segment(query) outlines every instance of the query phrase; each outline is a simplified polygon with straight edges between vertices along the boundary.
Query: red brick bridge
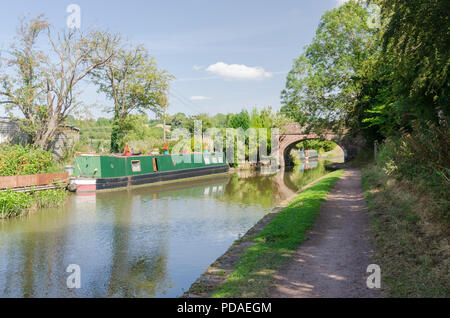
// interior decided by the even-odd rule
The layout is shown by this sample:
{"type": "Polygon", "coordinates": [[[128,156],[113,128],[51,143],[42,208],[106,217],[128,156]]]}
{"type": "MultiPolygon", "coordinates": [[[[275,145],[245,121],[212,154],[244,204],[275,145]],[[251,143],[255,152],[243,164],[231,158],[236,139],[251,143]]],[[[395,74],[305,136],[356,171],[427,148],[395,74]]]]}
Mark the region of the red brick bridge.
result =
{"type": "Polygon", "coordinates": [[[312,139],[318,139],[332,141],[342,148],[345,156],[345,160],[353,159],[359,151],[365,144],[364,139],[360,136],[338,135],[330,131],[324,131],[320,134],[308,132],[298,123],[294,123],[282,127],[279,132],[279,150],[280,166],[291,166],[292,164],[290,156],[289,157],[290,152],[295,146],[299,142],[312,139]]]}

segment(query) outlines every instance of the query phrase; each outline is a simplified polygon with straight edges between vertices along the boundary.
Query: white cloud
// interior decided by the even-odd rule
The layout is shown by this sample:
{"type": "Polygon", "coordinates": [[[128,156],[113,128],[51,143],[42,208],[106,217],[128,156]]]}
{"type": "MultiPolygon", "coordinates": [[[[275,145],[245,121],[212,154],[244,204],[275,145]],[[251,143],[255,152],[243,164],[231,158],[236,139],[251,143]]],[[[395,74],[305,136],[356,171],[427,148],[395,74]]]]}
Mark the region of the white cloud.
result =
{"type": "Polygon", "coordinates": [[[194,65],[193,68],[195,71],[198,71],[204,68],[204,66],[194,65]]]}
{"type": "Polygon", "coordinates": [[[227,64],[223,62],[219,62],[209,66],[206,71],[228,79],[256,80],[260,80],[272,77],[272,73],[266,71],[261,67],[250,67],[245,65],[233,64],[227,64]]]}
{"type": "Polygon", "coordinates": [[[190,100],[195,101],[209,100],[213,99],[211,97],[201,96],[192,96],[191,95],[190,100]]]}
{"type": "Polygon", "coordinates": [[[344,4],[350,0],[336,0],[337,4],[337,8],[338,7],[344,4]]]}

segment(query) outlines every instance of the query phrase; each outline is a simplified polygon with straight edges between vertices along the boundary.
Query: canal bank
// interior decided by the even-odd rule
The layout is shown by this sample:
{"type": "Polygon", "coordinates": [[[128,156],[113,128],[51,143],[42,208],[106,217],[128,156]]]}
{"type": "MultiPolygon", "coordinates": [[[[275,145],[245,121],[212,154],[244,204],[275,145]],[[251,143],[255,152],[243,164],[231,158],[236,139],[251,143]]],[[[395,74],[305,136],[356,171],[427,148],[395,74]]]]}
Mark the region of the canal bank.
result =
{"type": "Polygon", "coordinates": [[[239,239],[200,276],[183,296],[188,298],[211,297],[261,297],[266,296],[273,284],[275,271],[280,268],[290,260],[296,247],[303,242],[307,230],[311,228],[319,212],[320,206],[327,194],[345,171],[339,170],[321,177],[301,188],[298,192],[282,202],[247,232],[243,237],[239,239]]]}

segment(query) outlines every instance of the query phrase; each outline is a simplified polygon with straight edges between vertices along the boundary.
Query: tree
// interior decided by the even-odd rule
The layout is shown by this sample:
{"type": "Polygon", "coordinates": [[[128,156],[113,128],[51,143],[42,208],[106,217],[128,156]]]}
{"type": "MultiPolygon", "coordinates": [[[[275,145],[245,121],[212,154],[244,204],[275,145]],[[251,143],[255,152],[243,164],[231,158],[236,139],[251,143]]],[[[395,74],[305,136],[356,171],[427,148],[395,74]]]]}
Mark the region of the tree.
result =
{"type": "Polygon", "coordinates": [[[42,15],[29,21],[23,20],[17,32],[17,40],[12,46],[4,61],[7,68],[0,68],[0,103],[4,104],[7,112],[13,117],[14,110],[19,110],[23,117],[18,119],[25,132],[29,134],[33,145],[46,150],[50,147],[52,139],[65,120],[81,103],[76,99],[77,93],[76,88],[83,79],[93,71],[105,65],[112,57],[110,48],[115,39],[112,35],[99,31],[95,31],[85,34],[80,31],[69,31],[53,35],[52,27],[42,15]],[[42,43],[47,47],[45,51],[38,47],[42,43]]]}
{"type": "Polygon", "coordinates": [[[221,128],[226,128],[227,120],[227,115],[220,113],[218,113],[212,117],[212,119],[214,127],[221,128]]]}
{"type": "Polygon", "coordinates": [[[305,52],[294,62],[294,66],[287,76],[286,88],[282,92],[282,112],[304,125],[314,128],[334,128],[337,132],[345,126],[356,126],[359,124],[353,121],[355,108],[360,90],[360,79],[363,75],[364,65],[377,49],[377,46],[371,46],[373,35],[379,31],[368,28],[367,22],[369,15],[365,5],[359,1],[351,0],[338,8],[329,11],[323,15],[312,44],[306,47],[305,52]]]}
{"type": "Polygon", "coordinates": [[[206,129],[214,127],[211,119],[208,114],[204,113],[199,113],[201,114],[190,116],[188,119],[185,124],[185,128],[187,128],[190,132],[191,133],[195,133],[194,131],[195,125],[195,121],[201,121],[202,123],[202,132],[206,131],[206,129]]]}
{"type": "Polygon", "coordinates": [[[450,116],[449,107],[449,87],[448,74],[450,63],[450,54],[449,45],[450,31],[449,22],[450,2],[445,0],[425,0],[417,1],[381,0],[383,17],[387,21],[383,37],[383,54],[384,58],[380,63],[388,63],[391,68],[390,79],[392,88],[390,92],[398,107],[395,113],[407,112],[409,121],[401,124],[410,127],[412,120],[431,121],[437,124],[441,113],[441,118],[450,116]]]}
{"type": "Polygon", "coordinates": [[[115,49],[116,52],[114,56],[104,67],[93,72],[93,80],[98,86],[100,91],[106,94],[107,97],[113,101],[113,110],[114,118],[113,127],[111,135],[111,152],[118,152],[120,143],[124,136],[124,129],[123,124],[128,115],[134,112],[143,112],[149,110],[153,112],[160,117],[164,114],[168,104],[167,94],[169,87],[169,82],[173,77],[163,70],[158,69],[157,65],[153,58],[143,46],[134,46],[127,44],[122,46],[117,45],[115,49]]]}
{"type": "Polygon", "coordinates": [[[234,128],[242,128],[245,132],[249,127],[250,129],[251,123],[250,116],[247,110],[242,110],[240,113],[231,115],[228,121],[228,123],[229,127],[234,128]]]}
{"type": "Polygon", "coordinates": [[[169,117],[168,124],[169,124],[173,127],[171,128],[181,128],[185,126],[187,122],[187,116],[183,113],[179,112],[174,115],[169,117]]]}

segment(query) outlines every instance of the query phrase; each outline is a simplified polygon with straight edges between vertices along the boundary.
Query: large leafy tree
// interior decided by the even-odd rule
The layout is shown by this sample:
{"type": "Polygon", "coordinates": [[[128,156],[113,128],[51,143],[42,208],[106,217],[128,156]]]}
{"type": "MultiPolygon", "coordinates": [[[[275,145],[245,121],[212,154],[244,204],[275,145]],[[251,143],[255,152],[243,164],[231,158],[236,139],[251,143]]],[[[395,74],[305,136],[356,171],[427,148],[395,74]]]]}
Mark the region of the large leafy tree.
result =
{"type": "Polygon", "coordinates": [[[360,124],[353,119],[361,88],[360,79],[364,76],[365,70],[364,66],[378,48],[373,42],[373,37],[378,31],[370,27],[367,23],[369,16],[366,4],[361,1],[351,0],[338,8],[329,11],[323,15],[315,36],[311,44],[305,48],[305,52],[300,57],[294,61],[294,65],[287,77],[286,88],[282,92],[282,112],[300,123],[318,131],[324,127],[338,131],[344,127],[353,127],[360,124]]]}
{"type": "Polygon", "coordinates": [[[48,22],[43,16],[28,20],[23,20],[19,28],[16,40],[9,51],[4,54],[0,71],[0,103],[5,105],[7,110],[13,118],[18,111],[22,115],[18,119],[23,129],[31,138],[32,144],[42,149],[48,149],[58,129],[72,112],[81,104],[77,97],[77,88],[85,77],[95,70],[102,67],[111,59],[113,54],[110,49],[116,37],[104,32],[96,31],[85,34],[80,31],[70,31],[55,33],[48,22]]]}
{"type": "Polygon", "coordinates": [[[389,65],[389,72],[385,72],[385,79],[390,82],[390,93],[395,107],[388,110],[397,114],[408,114],[403,116],[401,124],[408,127],[413,120],[428,120],[438,123],[441,117],[449,117],[449,86],[448,75],[450,63],[450,24],[449,20],[450,2],[445,0],[425,0],[417,1],[384,0],[380,1],[383,9],[382,13],[386,24],[383,36],[383,57],[380,61],[380,66],[389,65]]]}
{"type": "Polygon", "coordinates": [[[378,1],[382,8],[382,28],[376,40],[380,49],[371,59],[371,63],[367,63],[357,106],[358,113],[354,115],[356,120],[361,122],[365,133],[371,139],[380,139],[397,134],[402,130],[410,130],[416,126],[415,122],[425,130],[428,125],[421,125],[430,122],[436,124],[448,122],[449,110],[448,90],[449,44],[449,26],[448,22],[449,2],[441,0],[408,1],[386,0],[378,1]]]}
{"type": "Polygon", "coordinates": [[[151,111],[159,116],[163,116],[168,105],[167,95],[169,87],[169,82],[173,77],[163,70],[159,69],[154,59],[143,46],[122,45],[118,44],[115,49],[116,52],[114,56],[104,67],[93,72],[93,80],[98,86],[100,91],[106,94],[113,102],[113,110],[114,121],[111,136],[111,152],[118,152],[126,131],[125,119],[133,112],[140,112],[151,111]]]}

